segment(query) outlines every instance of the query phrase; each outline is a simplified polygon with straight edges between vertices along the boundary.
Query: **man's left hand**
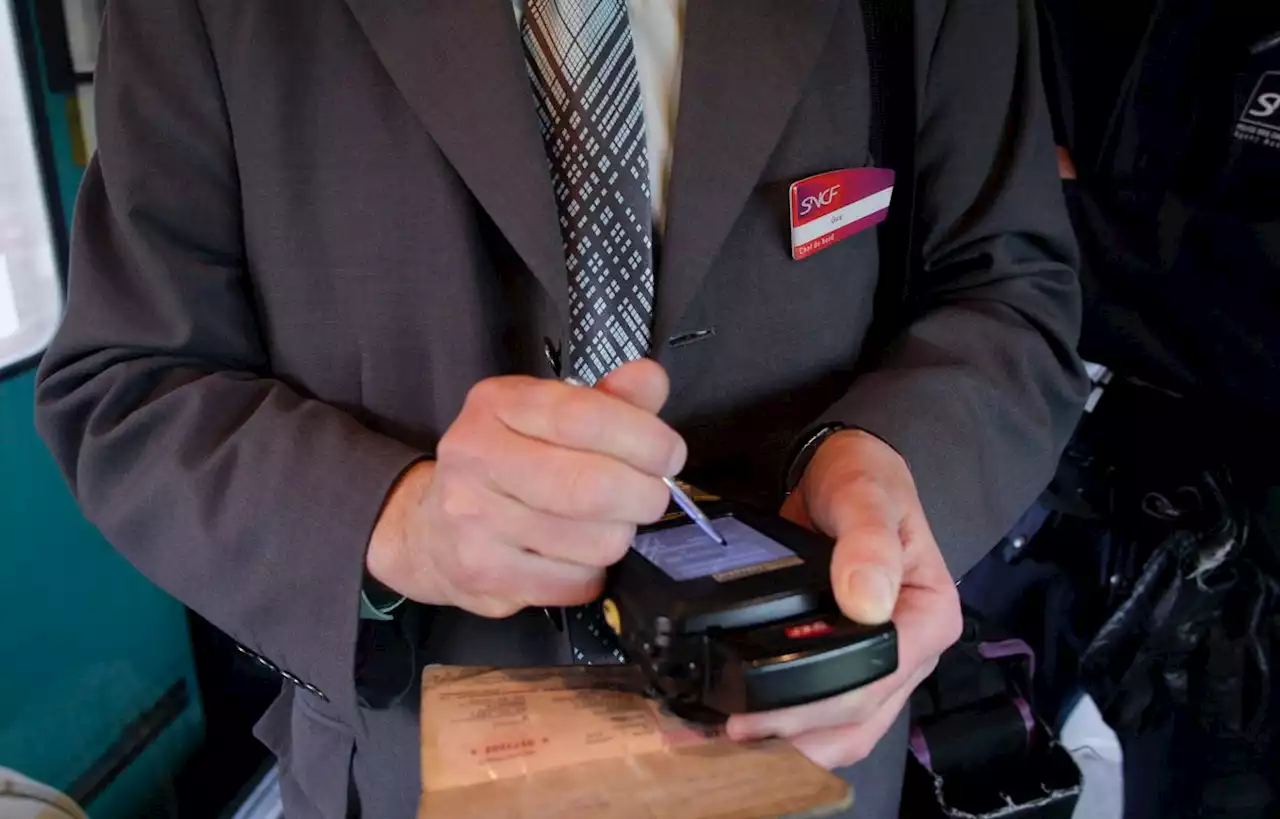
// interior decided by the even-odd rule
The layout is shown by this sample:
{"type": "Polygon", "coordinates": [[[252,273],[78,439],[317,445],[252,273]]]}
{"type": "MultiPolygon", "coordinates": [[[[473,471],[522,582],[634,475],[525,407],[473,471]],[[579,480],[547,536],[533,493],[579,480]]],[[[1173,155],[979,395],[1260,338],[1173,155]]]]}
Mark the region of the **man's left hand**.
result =
{"type": "Polygon", "coordinates": [[[899,665],[897,672],[868,686],[822,701],[774,711],[732,716],[727,727],[730,737],[741,740],[775,736],[786,737],[809,758],[828,768],[844,767],[865,758],[897,719],[915,688],[933,671],[942,652],[960,637],[962,622],[958,593],[927,522],[908,466],[896,451],[870,434],[853,430],[837,432],[825,441],[814,455],[801,482],[782,510],[783,516],[836,538],[831,570],[832,587],[844,615],[857,622],[874,625],[892,619],[898,631],[899,665]]]}

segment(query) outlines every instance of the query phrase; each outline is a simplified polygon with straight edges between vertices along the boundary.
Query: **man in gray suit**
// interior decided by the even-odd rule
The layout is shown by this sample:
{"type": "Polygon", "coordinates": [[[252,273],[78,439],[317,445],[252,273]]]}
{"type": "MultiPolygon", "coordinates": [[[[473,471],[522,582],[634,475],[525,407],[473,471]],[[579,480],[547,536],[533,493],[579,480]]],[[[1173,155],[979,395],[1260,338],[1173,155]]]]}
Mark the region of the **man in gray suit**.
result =
{"type": "Polygon", "coordinates": [[[280,757],[289,817],[411,817],[418,792],[414,674],[425,663],[543,664],[563,661],[562,641],[540,608],[588,601],[638,525],[656,519],[668,500],[660,478],[678,472],[709,491],[775,507],[837,538],[831,576],[844,611],[860,620],[897,622],[901,670],[864,690],[795,709],[733,719],[732,736],[780,735],[855,782],[858,817],[895,816],[905,752],[904,703],[960,627],[955,583],[1047,483],[1087,388],[1074,349],[1079,315],[1074,246],[1062,208],[1039,78],[1031,1],[915,0],[916,254],[909,305],[888,334],[869,336],[880,268],[877,230],[863,230],[798,261],[788,238],[789,184],[824,172],[875,166],[868,39],[858,0],[642,2],[615,0],[112,0],[97,72],[99,152],[88,169],[77,209],[66,319],[40,370],[38,422],[86,513],[139,569],[220,627],[289,683],[257,732],[280,757]],[[561,384],[572,373],[595,389],[561,384]]]}

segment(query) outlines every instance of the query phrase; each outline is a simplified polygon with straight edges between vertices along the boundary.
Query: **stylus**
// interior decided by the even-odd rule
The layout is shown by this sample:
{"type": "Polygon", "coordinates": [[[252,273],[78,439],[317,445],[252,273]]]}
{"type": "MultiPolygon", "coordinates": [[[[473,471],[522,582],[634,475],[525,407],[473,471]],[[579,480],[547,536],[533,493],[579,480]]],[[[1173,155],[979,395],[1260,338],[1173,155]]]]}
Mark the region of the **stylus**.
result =
{"type": "Polygon", "coordinates": [[[669,489],[674,500],[702,531],[722,546],[728,546],[727,541],[716,529],[710,520],[687,494],[670,478],[664,477],[663,481],[669,489]]]}
{"type": "MultiPolygon", "coordinates": [[[[662,479],[669,490],[672,497],[676,503],[697,526],[714,541],[723,546],[728,546],[727,541],[716,529],[710,520],[687,494],[669,476],[662,479]]],[[[572,375],[564,379],[564,383],[574,386],[589,386],[584,382],[572,375]]]]}

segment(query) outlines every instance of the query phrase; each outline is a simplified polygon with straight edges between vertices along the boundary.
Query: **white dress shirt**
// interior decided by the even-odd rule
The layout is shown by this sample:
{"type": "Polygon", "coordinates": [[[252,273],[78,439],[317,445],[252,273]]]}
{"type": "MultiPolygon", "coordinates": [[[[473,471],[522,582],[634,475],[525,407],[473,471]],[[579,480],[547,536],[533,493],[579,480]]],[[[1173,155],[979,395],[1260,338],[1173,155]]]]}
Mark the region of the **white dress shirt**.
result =
{"type": "MultiPolygon", "coordinates": [[[[631,26],[640,87],[643,100],[654,229],[661,234],[665,217],[665,201],[677,115],[683,41],[682,37],[686,0],[627,0],[628,13],[631,26]]],[[[521,22],[526,0],[513,0],[517,22],[521,22]]]]}

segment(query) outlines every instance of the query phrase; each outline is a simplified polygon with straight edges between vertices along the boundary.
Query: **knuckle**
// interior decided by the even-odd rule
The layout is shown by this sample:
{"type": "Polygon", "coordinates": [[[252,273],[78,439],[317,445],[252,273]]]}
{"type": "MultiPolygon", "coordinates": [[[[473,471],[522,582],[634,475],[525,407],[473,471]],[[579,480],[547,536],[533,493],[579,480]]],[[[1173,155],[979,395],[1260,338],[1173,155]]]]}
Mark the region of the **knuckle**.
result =
{"type": "Polygon", "coordinates": [[[478,493],[466,484],[453,481],[441,486],[440,508],[444,515],[452,522],[465,525],[484,518],[484,502],[478,493]]]}
{"type": "Polygon", "coordinates": [[[860,724],[870,719],[875,712],[876,708],[876,704],[864,696],[856,696],[849,701],[845,711],[845,717],[850,724],[860,724]]]}
{"type": "Polygon", "coordinates": [[[654,476],[668,476],[678,474],[683,468],[687,453],[687,448],[683,439],[673,431],[662,425],[657,419],[653,419],[652,423],[646,426],[638,443],[637,452],[634,459],[637,467],[654,476]]]}
{"type": "Polygon", "coordinates": [[[520,602],[490,597],[482,597],[477,599],[467,608],[474,614],[489,619],[505,619],[517,613],[522,607],[520,602]]]}
{"type": "Polygon", "coordinates": [[[546,580],[535,587],[527,588],[525,597],[531,605],[564,606],[585,604],[595,599],[603,589],[604,574],[600,569],[583,567],[581,571],[564,576],[546,580]]]}
{"type": "Polygon", "coordinates": [[[457,549],[452,580],[453,584],[464,592],[476,595],[490,595],[497,590],[497,578],[493,561],[489,557],[489,550],[461,544],[457,549]]]}
{"type": "Polygon", "coordinates": [[[678,474],[683,470],[688,458],[688,446],[682,435],[672,432],[670,436],[670,442],[667,457],[666,465],[672,475],[678,474]]]}
{"type": "Polygon", "coordinates": [[[459,464],[472,461],[481,456],[485,442],[485,437],[475,419],[459,418],[443,435],[436,448],[436,458],[438,462],[459,464]]]}
{"type": "Polygon", "coordinates": [[[460,433],[458,424],[454,423],[443,435],[436,446],[436,463],[450,462],[461,456],[464,450],[464,434],[460,433]]]}
{"type": "Polygon", "coordinates": [[[498,378],[488,378],[476,382],[468,391],[464,401],[464,410],[476,410],[491,407],[498,402],[499,397],[503,390],[504,385],[502,380],[498,378]]]}
{"type": "Polygon", "coordinates": [[[593,571],[583,577],[566,590],[566,604],[573,605],[579,605],[591,602],[600,596],[604,588],[604,573],[600,571],[593,571]]]}

